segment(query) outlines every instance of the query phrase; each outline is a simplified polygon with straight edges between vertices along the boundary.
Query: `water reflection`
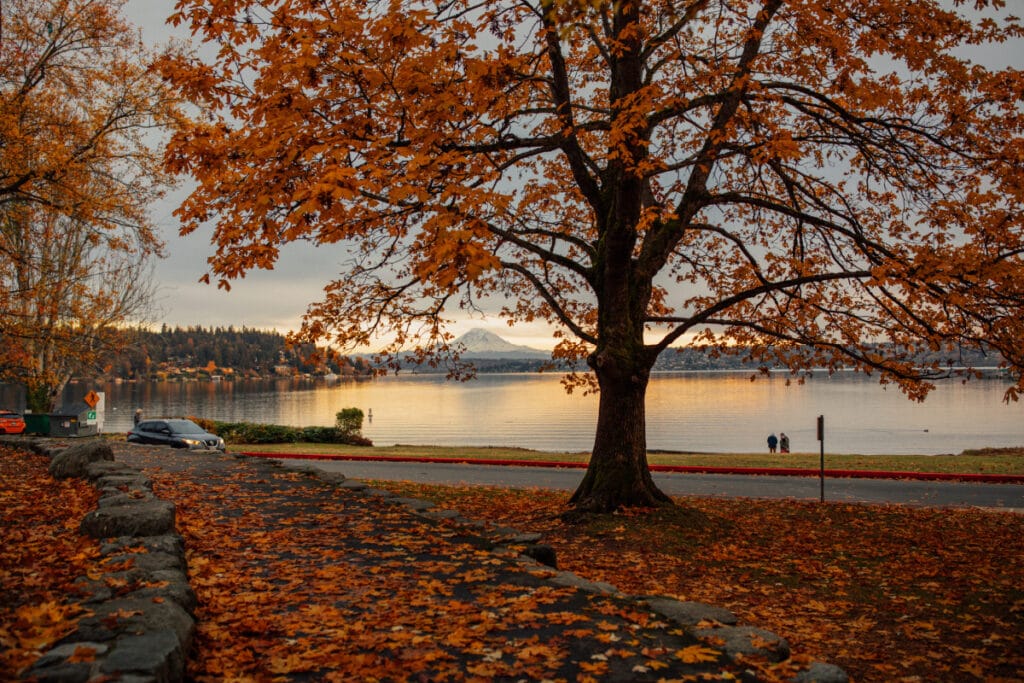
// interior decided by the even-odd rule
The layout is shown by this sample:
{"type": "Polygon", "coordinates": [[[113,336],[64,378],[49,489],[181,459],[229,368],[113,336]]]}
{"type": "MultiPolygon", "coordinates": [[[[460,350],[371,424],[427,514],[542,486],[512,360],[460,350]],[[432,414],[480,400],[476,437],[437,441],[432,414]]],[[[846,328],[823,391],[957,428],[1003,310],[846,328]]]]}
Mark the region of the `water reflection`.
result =
{"type": "MultiPolygon", "coordinates": [[[[591,447],[597,407],[596,397],[564,393],[557,375],[485,375],[466,383],[448,382],[438,375],[406,375],[366,380],[281,379],[177,383],[122,383],[96,387],[79,385],[68,388],[77,400],[92,387],[106,392],[106,432],[128,430],[134,409],[141,408],[146,416],[196,415],[230,422],[247,421],[303,426],[333,424],[338,410],[356,406],[374,418],[364,424],[364,434],[378,444],[499,445],[551,450],[587,451],[591,447]]],[[[943,383],[923,405],[908,401],[898,390],[881,388],[876,381],[860,376],[817,376],[803,385],[787,383],[784,375],[750,380],[746,373],[672,373],[653,376],[648,395],[648,447],[655,449],[724,452],[762,451],[767,433],[784,431],[791,436],[794,452],[818,451],[814,424],[818,414],[826,415],[826,449],[831,452],[862,453],[948,453],[981,446],[1024,445],[1024,406],[1002,404],[1003,383],[991,380],[943,383]]],[[[15,406],[8,387],[0,391],[0,407],[15,406]]]]}

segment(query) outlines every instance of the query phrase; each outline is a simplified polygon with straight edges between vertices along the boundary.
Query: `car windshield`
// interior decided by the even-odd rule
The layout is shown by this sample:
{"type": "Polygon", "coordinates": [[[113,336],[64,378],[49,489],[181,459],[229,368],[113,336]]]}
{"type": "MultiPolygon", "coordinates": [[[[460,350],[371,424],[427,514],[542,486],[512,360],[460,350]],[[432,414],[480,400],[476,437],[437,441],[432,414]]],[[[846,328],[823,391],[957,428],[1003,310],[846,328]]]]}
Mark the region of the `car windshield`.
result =
{"type": "Polygon", "coordinates": [[[206,430],[204,430],[193,422],[189,420],[168,420],[167,424],[174,434],[204,434],[206,430]]]}

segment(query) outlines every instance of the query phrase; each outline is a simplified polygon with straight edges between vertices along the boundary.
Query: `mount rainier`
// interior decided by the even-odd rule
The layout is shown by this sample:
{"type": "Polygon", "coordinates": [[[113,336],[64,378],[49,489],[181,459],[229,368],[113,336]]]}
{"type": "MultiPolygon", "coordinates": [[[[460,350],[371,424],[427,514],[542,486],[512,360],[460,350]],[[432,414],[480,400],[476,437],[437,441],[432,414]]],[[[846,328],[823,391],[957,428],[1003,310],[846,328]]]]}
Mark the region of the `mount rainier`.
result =
{"type": "Polygon", "coordinates": [[[513,344],[495,334],[479,328],[474,328],[459,337],[452,343],[453,347],[463,346],[466,350],[460,354],[465,359],[481,358],[494,359],[550,359],[550,352],[526,346],[513,344]]]}

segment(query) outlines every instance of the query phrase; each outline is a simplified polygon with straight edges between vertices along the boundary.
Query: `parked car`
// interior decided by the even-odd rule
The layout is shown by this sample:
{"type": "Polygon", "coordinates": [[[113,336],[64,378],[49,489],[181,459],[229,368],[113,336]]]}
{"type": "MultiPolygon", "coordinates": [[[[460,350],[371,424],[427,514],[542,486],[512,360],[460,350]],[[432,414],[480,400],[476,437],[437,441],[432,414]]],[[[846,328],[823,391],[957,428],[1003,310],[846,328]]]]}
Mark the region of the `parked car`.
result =
{"type": "Polygon", "coordinates": [[[8,410],[0,410],[0,434],[20,434],[24,432],[26,425],[22,415],[8,410]]]}
{"type": "Polygon", "coordinates": [[[205,430],[190,420],[186,419],[157,419],[142,421],[130,430],[127,435],[127,442],[145,444],[168,445],[174,448],[186,448],[192,450],[217,450],[223,452],[227,449],[224,440],[220,437],[205,430]]]}

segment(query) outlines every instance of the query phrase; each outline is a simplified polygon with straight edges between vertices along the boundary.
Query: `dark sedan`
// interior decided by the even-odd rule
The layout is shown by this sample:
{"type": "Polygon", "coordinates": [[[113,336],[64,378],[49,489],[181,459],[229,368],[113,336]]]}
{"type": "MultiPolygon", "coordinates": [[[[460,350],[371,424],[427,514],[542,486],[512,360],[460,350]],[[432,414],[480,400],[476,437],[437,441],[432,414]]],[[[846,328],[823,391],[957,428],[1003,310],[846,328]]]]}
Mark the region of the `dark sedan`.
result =
{"type": "Polygon", "coordinates": [[[192,450],[215,450],[224,452],[226,448],[224,440],[220,437],[206,431],[190,420],[184,419],[160,419],[156,420],[144,420],[134,427],[127,435],[127,441],[132,443],[166,445],[176,448],[186,448],[192,450]]]}

